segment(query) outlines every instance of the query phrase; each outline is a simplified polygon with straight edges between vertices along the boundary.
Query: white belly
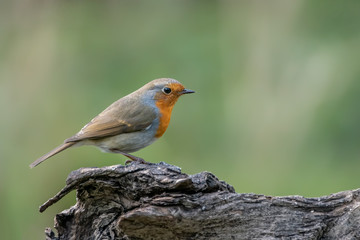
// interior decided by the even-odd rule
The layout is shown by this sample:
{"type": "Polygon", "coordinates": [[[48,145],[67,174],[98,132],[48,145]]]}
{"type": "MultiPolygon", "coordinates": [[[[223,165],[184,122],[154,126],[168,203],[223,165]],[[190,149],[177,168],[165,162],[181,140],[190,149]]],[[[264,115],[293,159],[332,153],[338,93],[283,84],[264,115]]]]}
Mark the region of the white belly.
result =
{"type": "Polygon", "coordinates": [[[111,149],[116,149],[123,152],[128,153],[134,152],[139,150],[149,145],[154,142],[158,138],[154,138],[157,127],[155,123],[152,126],[142,131],[135,132],[129,133],[125,133],[114,136],[109,137],[96,140],[88,140],[82,144],[86,145],[93,145],[99,148],[105,152],[112,152],[111,149]]]}
{"type": "Polygon", "coordinates": [[[128,153],[134,152],[139,150],[149,145],[157,139],[147,134],[135,132],[136,133],[128,133],[115,136],[106,138],[95,142],[94,145],[98,147],[103,151],[107,152],[111,152],[110,148],[111,149],[116,149],[123,152],[128,153]]]}

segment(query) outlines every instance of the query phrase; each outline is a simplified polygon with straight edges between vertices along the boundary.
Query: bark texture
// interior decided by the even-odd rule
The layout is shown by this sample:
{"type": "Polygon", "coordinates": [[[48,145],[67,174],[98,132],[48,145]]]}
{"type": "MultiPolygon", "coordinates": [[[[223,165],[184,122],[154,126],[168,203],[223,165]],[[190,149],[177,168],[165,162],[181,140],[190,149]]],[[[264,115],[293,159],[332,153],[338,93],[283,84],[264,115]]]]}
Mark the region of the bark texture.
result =
{"type": "Polygon", "coordinates": [[[43,211],[48,207],[55,203],[72,190],[77,190],[77,204],[55,216],[55,226],[58,236],[49,228],[45,229],[46,240],[73,239],[197,239],[354,239],[360,239],[360,190],[346,191],[319,198],[306,198],[299,196],[276,197],[253,194],[241,194],[235,193],[234,188],[226,183],[217,179],[213,174],[206,172],[193,175],[184,174],[178,167],[162,163],[149,165],[133,163],[126,166],[119,165],[100,168],[82,168],[71,173],[68,177],[65,188],[41,206],[39,211],[43,211]]]}

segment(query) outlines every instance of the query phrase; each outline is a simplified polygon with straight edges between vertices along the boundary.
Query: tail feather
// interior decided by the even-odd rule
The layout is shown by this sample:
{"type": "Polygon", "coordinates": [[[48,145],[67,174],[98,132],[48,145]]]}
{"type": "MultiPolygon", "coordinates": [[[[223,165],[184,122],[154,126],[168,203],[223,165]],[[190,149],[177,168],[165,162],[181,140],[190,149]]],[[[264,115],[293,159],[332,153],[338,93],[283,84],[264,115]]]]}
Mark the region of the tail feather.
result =
{"type": "Polygon", "coordinates": [[[48,153],[39,158],[28,166],[30,166],[30,168],[32,168],[38,165],[47,159],[60,152],[70,147],[76,143],[74,142],[68,142],[59,146],[48,153]]]}

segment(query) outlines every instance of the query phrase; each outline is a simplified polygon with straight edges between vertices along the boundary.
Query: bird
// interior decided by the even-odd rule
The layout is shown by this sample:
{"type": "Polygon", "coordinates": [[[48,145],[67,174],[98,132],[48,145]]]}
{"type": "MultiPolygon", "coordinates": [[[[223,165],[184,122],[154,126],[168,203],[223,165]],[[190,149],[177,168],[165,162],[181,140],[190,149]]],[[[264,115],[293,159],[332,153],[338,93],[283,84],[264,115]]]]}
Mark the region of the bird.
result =
{"type": "Polygon", "coordinates": [[[143,163],[148,163],[143,159],[130,154],[139,150],[151,144],[162,136],[165,132],[169,124],[173,108],[179,97],[185,94],[195,93],[195,91],[186,88],[177,80],[170,78],[160,78],[151,81],[135,91],[121,98],[113,103],[95,117],[77,133],[71,137],[66,139],[62,144],[36,160],[30,164],[30,168],[35,167],[47,159],[71,147],[76,147],[86,145],[90,145],[98,147],[102,152],[118,153],[124,155],[129,159],[126,163],[133,161],[143,163]]]}

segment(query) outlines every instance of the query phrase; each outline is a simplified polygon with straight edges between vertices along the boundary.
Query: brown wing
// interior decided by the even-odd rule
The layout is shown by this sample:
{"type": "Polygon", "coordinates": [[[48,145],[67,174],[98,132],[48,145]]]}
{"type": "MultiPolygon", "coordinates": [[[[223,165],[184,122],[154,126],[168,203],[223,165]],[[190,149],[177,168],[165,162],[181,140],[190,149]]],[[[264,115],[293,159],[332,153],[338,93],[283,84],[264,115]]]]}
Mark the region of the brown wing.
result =
{"type": "Polygon", "coordinates": [[[86,125],[75,135],[65,140],[65,142],[75,142],[87,139],[99,139],[116,135],[124,133],[128,133],[143,130],[152,124],[156,117],[155,110],[150,107],[138,107],[138,102],[134,101],[130,101],[126,99],[121,99],[111,105],[86,125]]]}

